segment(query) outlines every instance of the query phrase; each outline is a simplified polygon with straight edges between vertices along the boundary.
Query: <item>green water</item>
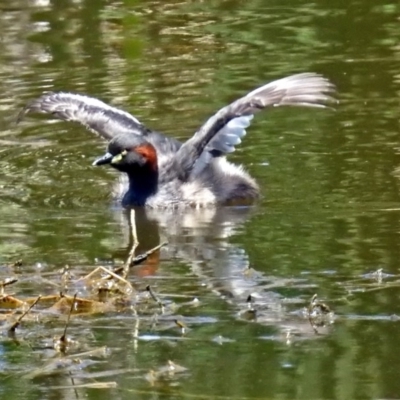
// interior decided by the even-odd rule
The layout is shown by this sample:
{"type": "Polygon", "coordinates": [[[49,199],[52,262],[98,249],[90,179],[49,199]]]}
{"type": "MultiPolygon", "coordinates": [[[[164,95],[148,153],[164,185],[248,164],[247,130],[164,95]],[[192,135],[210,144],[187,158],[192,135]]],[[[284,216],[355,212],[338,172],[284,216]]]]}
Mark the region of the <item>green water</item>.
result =
{"type": "MultiPolygon", "coordinates": [[[[46,118],[28,118],[16,126],[16,116],[25,103],[46,91],[64,90],[89,94],[130,112],[148,126],[180,139],[188,138],[205,119],[224,105],[265,82],[298,72],[321,72],[336,85],[340,102],[336,110],[284,108],[258,114],[245,139],[230,159],[245,166],[261,185],[262,199],[254,208],[223,209],[194,214],[138,214],[139,251],[147,249],[166,239],[169,243],[154,260],[136,268],[130,276],[141,289],[150,283],[167,299],[180,305],[159,330],[143,322],[137,335],[133,334],[136,319],[132,311],[73,319],[70,334],[88,348],[107,346],[110,354],[78,371],[69,369],[33,377],[26,373],[46,364],[51,357],[33,327],[21,326],[22,347],[11,343],[5,334],[0,339],[0,398],[40,399],[61,398],[107,398],[312,399],[396,398],[400,396],[398,343],[400,338],[398,297],[400,210],[399,204],[400,152],[399,100],[400,92],[400,7],[396,2],[356,1],[305,2],[295,1],[131,1],[5,0],[0,2],[1,43],[0,47],[0,260],[3,265],[22,257],[29,278],[17,283],[12,291],[22,296],[51,291],[31,276],[50,274],[68,264],[90,273],[96,260],[124,259],[129,251],[120,211],[111,204],[109,192],[117,175],[111,169],[91,167],[91,162],[105,151],[102,140],[79,126],[46,118]],[[302,312],[315,292],[336,312],[334,322],[315,333],[302,312]],[[164,376],[155,382],[146,378],[147,371],[160,369],[169,359],[186,368],[185,372],[164,376]],[[241,313],[251,292],[260,311],[257,321],[248,321],[241,313]],[[109,389],[76,388],[89,379],[115,382],[118,387],[109,389]],[[191,329],[183,337],[175,327],[167,326],[176,313],[191,329]],[[380,269],[388,275],[380,284],[371,273],[380,269]],[[198,307],[184,302],[199,298],[198,307]],[[244,273],[249,267],[256,270],[251,277],[244,273]]],[[[61,332],[62,320],[52,323],[47,337],[61,332]]],[[[7,277],[8,269],[1,267],[0,278],[7,277]]]]}

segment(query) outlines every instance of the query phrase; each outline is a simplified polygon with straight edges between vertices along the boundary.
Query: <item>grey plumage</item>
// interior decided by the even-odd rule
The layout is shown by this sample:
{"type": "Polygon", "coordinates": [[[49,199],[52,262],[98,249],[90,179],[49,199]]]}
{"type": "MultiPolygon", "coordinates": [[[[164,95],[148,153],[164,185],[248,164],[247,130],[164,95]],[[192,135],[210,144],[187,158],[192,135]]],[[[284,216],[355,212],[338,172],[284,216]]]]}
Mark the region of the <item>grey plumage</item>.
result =
{"type": "Polygon", "coordinates": [[[62,120],[77,122],[104,138],[108,140],[112,139],[116,134],[136,134],[141,135],[146,134],[146,128],[134,117],[126,112],[110,106],[100,100],[87,96],[72,93],[58,92],[49,92],[34,100],[25,106],[18,116],[17,123],[27,114],[33,112],[50,114],[62,120]]]}
{"type": "MultiPolygon", "coordinates": [[[[194,168],[199,173],[198,161],[201,160],[202,153],[205,149],[210,151],[214,150],[219,151],[224,154],[227,153],[226,148],[217,141],[218,136],[231,121],[241,120],[245,123],[244,118],[251,119],[254,113],[268,107],[276,107],[285,105],[314,107],[323,108],[334,100],[330,95],[334,90],[334,86],[325,78],[318,74],[312,73],[302,73],[271,82],[258,88],[220,110],[205,122],[192,138],[185,142],[176,155],[176,159],[179,160],[181,180],[187,178],[192,172],[194,168]],[[214,143],[214,148],[210,148],[214,143]]],[[[238,137],[243,136],[243,132],[239,132],[238,137]]],[[[230,151],[232,151],[231,146],[226,147],[230,151]]]]}
{"type": "Polygon", "coordinates": [[[133,116],[126,112],[110,106],[97,99],[82,95],[70,93],[47,93],[29,103],[20,113],[18,120],[28,113],[32,112],[49,113],[62,120],[78,122],[110,142],[108,148],[111,155],[110,162],[112,166],[128,175],[128,184],[122,202],[124,206],[143,205],[153,207],[202,206],[239,201],[251,201],[258,197],[259,190],[257,184],[242,168],[227,161],[224,156],[234,151],[236,146],[240,144],[255,113],[266,108],[286,105],[324,108],[335,100],[331,96],[334,91],[334,86],[322,76],[314,73],[304,73],[287,77],[267,84],[256,89],[222,109],[206,121],[194,135],[183,144],[178,141],[148,129],[133,116]]]}

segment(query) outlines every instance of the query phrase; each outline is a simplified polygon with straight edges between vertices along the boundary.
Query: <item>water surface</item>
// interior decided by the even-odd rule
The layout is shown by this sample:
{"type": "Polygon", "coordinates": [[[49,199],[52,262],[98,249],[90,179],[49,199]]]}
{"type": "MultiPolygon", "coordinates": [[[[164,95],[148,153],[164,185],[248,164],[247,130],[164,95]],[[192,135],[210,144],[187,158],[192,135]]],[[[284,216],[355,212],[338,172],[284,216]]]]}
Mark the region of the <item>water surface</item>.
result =
{"type": "Polygon", "coordinates": [[[399,273],[399,97],[400,89],[399,6],[394,2],[355,1],[322,3],[263,1],[67,1],[21,1],[0,1],[1,34],[0,49],[0,144],[0,260],[4,266],[22,257],[23,267],[1,269],[1,279],[16,273],[20,280],[10,291],[21,298],[58,292],[48,281],[57,279],[59,269],[67,264],[77,273],[84,275],[100,264],[122,263],[130,250],[120,210],[112,205],[109,193],[117,174],[108,169],[91,167],[92,161],[105,150],[103,141],[81,127],[47,118],[27,118],[17,127],[15,117],[26,102],[46,91],[64,90],[89,94],[133,113],[142,123],[182,140],[189,137],[205,119],[226,104],[267,81],[300,72],[312,71],[323,74],[336,84],[340,103],[336,110],[282,108],[258,114],[243,143],[229,159],[244,165],[260,184],[263,198],[253,207],[220,209],[180,215],[165,213],[138,213],[139,253],[167,240],[169,244],[131,272],[130,279],[141,292],[149,283],[169,306],[163,316],[155,303],[135,315],[135,307],[73,317],[69,333],[81,345],[79,351],[107,346],[106,354],[91,356],[81,364],[44,372],[43,367],[59,356],[46,344],[55,335],[62,335],[64,315],[23,324],[17,329],[18,345],[4,334],[0,341],[1,373],[0,397],[28,399],[98,397],[141,398],[299,398],[304,399],[399,398],[397,343],[400,339],[397,277],[399,273]],[[303,313],[315,292],[335,311],[335,319],[315,331],[303,313]],[[79,384],[116,381],[116,389],[80,389],[79,384]],[[256,320],[246,317],[246,297],[252,293],[258,313],[256,320]],[[150,371],[159,372],[171,360],[186,370],[163,373],[153,379],[150,371]],[[191,329],[183,335],[172,321],[177,318],[191,329]]]}

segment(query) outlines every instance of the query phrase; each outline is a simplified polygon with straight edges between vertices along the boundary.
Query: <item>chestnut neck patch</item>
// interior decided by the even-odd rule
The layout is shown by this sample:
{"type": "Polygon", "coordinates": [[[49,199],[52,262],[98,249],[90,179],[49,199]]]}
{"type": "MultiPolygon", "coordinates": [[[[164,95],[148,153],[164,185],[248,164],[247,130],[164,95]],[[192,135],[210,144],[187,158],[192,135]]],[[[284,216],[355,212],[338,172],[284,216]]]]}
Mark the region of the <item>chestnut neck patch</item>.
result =
{"type": "Polygon", "coordinates": [[[147,160],[147,164],[152,170],[156,171],[158,170],[157,155],[155,148],[151,144],[147,143],[135,147],[133,150],[137,153],[141,155],[147,160]]]}

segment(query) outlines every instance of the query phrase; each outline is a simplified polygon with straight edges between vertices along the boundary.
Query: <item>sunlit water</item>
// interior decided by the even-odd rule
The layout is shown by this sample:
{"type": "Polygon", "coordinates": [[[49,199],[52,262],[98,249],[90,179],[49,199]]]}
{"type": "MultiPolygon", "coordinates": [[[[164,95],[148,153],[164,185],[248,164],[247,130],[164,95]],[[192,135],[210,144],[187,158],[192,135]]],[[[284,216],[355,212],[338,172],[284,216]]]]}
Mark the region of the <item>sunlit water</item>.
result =
{"type": "MultiPolygon", "coordinates": [[[[260,184],[263,198],[251,208],[227,208],[180,214],[140,212],[137,217],[140,253],[166,240],[169,244],[131,271],[129,279],[141,294],[149,284],[165,305],[164,311],[151,298],[136,308],[134,303],[73,317],[67,334],[78,343],[65,359],[52,348],[52,338],[63,334],[65,316],[45,303],[17,331],[14,340],[7,335],[8,319],[2,324],[0,397],[28,399],[101,397],[138,398],[286,398],[290,399],[399,398],[397,342],[400,338],[398,289],[400,215],[399,196],[399,96],[400,88],[399,5],[366,1],[317,3],[244,1],[196,2],[160,1],[21,1],[1,1],[0,82],[2,93],[0,100],[0,239],[1,279],[17,275],[19,282],[5,290],[21,299],[44,295],[57,295],[62,288],[59,270],[68,264],[77,278],[101,265],[122,264],[129,254],[126,226],[119,208],[112,205],[109,193],[117,174],[110,170],[91,166],[92,161],[105,150],[103,141],[81,127],[47,118],[27,118],[18,125],[14,124],[19,110],[31,99],[50,89],[87,93],[131,112],[149,127],[181,139],[189,137],[204,120],[222,106],[263,83],[294,73],[311,71],[323,74],[336,84],[340,103],[335,110],[279,109],[257,115],[243,143],[229,159],[244,165],[260,184]],[[315,294],[335,312],[322,326],[313,326],[304,311],[315,294]],[[91,389],[81,386],[104,382],[116,388],[91,389]],[[173,321],[177,319],[189,327],[184,333],[173,321]],[[17,259],[23,259],[23,267],[7,267],[17,259]],[[167,367],[169,359],[184,369],[167,367]],[[251,306],[245,301],[250,293],[254,299],[251,306]],[[256,315],[248,314],[249,307],[257,310],[256,315]]],[[[68,294],[91,295],[85,286],[74,285],[68,294]]]]}

